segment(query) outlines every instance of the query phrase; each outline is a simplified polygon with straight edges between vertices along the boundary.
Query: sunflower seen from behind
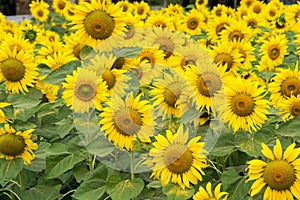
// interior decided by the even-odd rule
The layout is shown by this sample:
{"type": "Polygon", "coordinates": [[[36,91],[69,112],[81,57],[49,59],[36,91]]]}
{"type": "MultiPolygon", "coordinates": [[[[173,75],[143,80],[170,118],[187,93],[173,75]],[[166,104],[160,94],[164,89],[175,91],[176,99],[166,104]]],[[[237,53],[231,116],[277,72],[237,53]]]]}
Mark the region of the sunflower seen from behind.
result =
{"type": "Polygon", "coordinates": [[[189,130],[183,130],[183,126],[180,126],[175,134],[170,130],[166,130],[164,134],[158,134],[155,138],[155,142],[152,143],[154,147],[149,151],[149,159],[144,163],[151,167],[152,171],[151,177],[153,177],[161,181],[163,186],[169,183],[177,184],[184,189],[192,187],[191,183],[192,184],[196,184],[203,179],[204,174],[206,173],[202,170],[206,167],[206,154],[203,148],[205,144],[204,142],[200,142],[201,136],[196,136],[189,139],[189,130]]]}
{"type": "Polygon", "coordinates": [[[0,82],[4,81],[5,83],[6,91],[13,93],[17,93],[21,92],[24,93],[29,91],[28,88],[33,87],[36,79],[38,75],[37,68],[36,64],[34,60],[33,50],[29,50],[25,51],[22,49],[18,52],[16,46],[12,49],[5,45],[0,46],[0,82]]]}
{"type": "Polygon", "coordinates": [[[300,181],[299,177],[300,173],[300,158],[299,160],[300,148],[295,148],[296,144],[294,143],[290,144],[285,150],[284,153],[281,143],[279,139],[276,139],[276,143],[272,151],[266,144],[262,143],[262,149],[261,151],[263,155],[263,159],[256,159],[249,161],[247,169],[249,177],[247,181],[254,181],[249,192],[251,197],[253,197],[263,193],[263,199],[270,199],[277,200],[288,199],[286,200],[300,199],[300,191],[299,189],[300,181]]]}
{"type": "Polygon", "coordinates": [[[106,102],[107,106],[104,107],[99,115],[100,119],[99,123],[101,127],[101,131],[103,131],[108,140],[121,149],[124,149],[128,151],[133,151],[135,148],[133,143],[136,141],[146,142],[147,143],[151,142],[150,137],[154,136],[154,128],[155,122],[151,104],[148,100],[144,99],[139,95],[135,97],[131,91],[129,94],[125,96],[117,93],[110,99],[106,102]]]}
{"type": "Polygon", "coordinates": [[[4,127],[0,129],[0,158],[4,158],[7,160],[12,160],[16,158],[22,158],[24,162],[25,165],[31,164],[31,162],[35,157],[33,150],[37,150],[38,146],[38,145],[31,140],[32,134],[34,130],[35,129],[30,129],[23,131],[17,131],[12,127],[8,124],[4,124],[4,127]]]}
{"type": "Polygon", "coordinates": [[[221,189],[222,183],[217,184],[213,191],[211,182],[208,182],[205,188],[201,186],[200,186],[198,191],[193,197],[194,200],[227,200],[228,193],[226,192],[221,192],[221,189]]]}

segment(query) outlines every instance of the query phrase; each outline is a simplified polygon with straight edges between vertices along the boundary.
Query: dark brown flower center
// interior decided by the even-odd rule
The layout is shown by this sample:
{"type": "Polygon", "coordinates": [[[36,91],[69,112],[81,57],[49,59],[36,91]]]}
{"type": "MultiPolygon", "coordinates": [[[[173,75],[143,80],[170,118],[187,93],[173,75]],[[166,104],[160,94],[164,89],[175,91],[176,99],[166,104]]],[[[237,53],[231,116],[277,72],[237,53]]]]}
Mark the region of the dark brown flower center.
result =
{"type": "Polygon", "coordinates": [[[187,23],[187,27],[192,30],[194,30],[198,27],[199,23],[198,19],[194,18],[190,18],[192,19],[189,19],[187,23]]]}
{"type": "Polygon", "coordinates": [[[143,124],[142,119],[142,115],[137,110],[130,108],[124,108],[114,113],[114,123],[115,127],[120,134],[127,136],[129,136],[137,134],[143,124]]]}
{"type": "Polygon", "coordinates": [[[116,81],[116,77],[115,76],[111,71],[112,70],[107,69],[103,72],[102,77],[105,81],[107,86],[108,86],[108,90],[114,87],[116,81]]]}
{"type": "Polygon", "coordinates": [[[225,26],[226,25],[230,25],[226,23],[222,23],[218,25],[215,30],[217,36],[220,36],[221,35],[221,31],[226,29],[225,26]]]}
{"type": "Polygon", "coordinates": [[[59,10],[63,10],[65,8],[66,4],[65,2],[61,1],[60,1],[57,6],[59,10]]]}
{"type": "Polygon", "coordinates": [[[164,160],[164,163],[170,171],[171,172],[177,174],[182,174],[188,171],[191,167],[193,163],[193,157],[192,153],[185,145],[179,144],[172,144],[166,148],[163,156],[164,160]]]}
{"type": "Polygon", "coordinates": [[[300,82],[297,78],[293,77],[290,77],[288,78],[282,83],[281,88],[281,94],[285,96],[290,97],[292,95],[297,96],[300,92],[300,82]]]}
{"type": "Polygon", "coordinates": [[[77,84],[75,87],[75,93],[76,97],[82,101],[86,102],[91,100],[95,97],[96,91],[95,85],[92,85],[88,83],[83,83],[85,84],[77,84]]]}
{"type": "Polygon", "coordinates": [[[268,55],[270,59],[275,60],[280,56],[280,50],[278,46],[276,45],[269,47],[268,51],[268,55]]]}
{"type": "Polygon", "coordinates": [[[84,26],[86,31],[89,35],[95,39],[105,39],[111,36],[113,32],[114,28],[114,22],[113,18],[109,15],[102,11],[97,10],[92,12],[87,15],[84,21],[84,26]]]}
{"type": "Polygon", "coordinates": [[[181,84],[179,83],[172,85],[170,89],[169,88],[165,88],[164,91],[164,101],[171,107],[175,107],[177,101],[182,91],[181,88],[181,84]]]}
{"type": "Polygon", "coordinates": [[[264,180],[271,189],[280,190],[289,190],[290,188],[293,184],[296,178],[295,172],[293,168],[287,161],[281,160],[274,160],[267,164],[267,165],[264,170],[263,175],[264,180]]]}
{"type": "Polygon", "coordinates": [[[14,82],[20,81],[24,76],[25,72],[25,68],[21,61],[18,60],[14,58],[9,58],[1,63],[1,65],[0,65],[3,76],[9,81],[14,82]]]}
{"type": "Polygon", "coordinates": [[[242,93],[238,94],[236,94],[236,95],[232,97],[231,102],[231,108],[233,112],[237,115],[242,117],[250,115],[254,112],[255,104],[254,100],[250,95],[242,93]]]}
{"type": "Polygon", "coordinates": [[[114,62],[112,66],[112,68],[118,69],[122,69],[122,68],[125,63],[125,58],[123,57],[118,57],[114,62]]]}
{"type": "Polygon", "coordinates": [[[291,110],[291,114],[294,116],[298,116],[300,113],[300,102],[297,102],[293,104],[291,110]]]}
{"type": "Polygon", "coordinates": [[[1,135],[0,138],[0,152],[5,155],[10,156],[15,156],[20,155],[25,151],[26,145],[24,138],[20,136],[10,133],[6,133],[8,134],[1,135]]]}
{"type": "Polygon", "coordinates": [[[224,53],[222,53],[218,54],[215,58],[214,61],[218,66],[219,64],[223,65],[227,64],[227,68],[226,71],[229,71],[233,66],[234,62],[232,56],[228,54],[224,53]]]}
{"type": "Polygon", "coordinates": [[[229,36],[229,39],[232,41],[237,40],[238,41],[243,39],[244,38],[244,34],[239,31],[240,30],[236,30],[232,32],[231,32],[229,36]]]}
{"type": "Polygon", "coordinates": [[[221,78],[217,75],[213,73],[206,73],[208,74],[203,74],[198,76],[198,84],[197,86],[199,93],[207,97],[212,97],[217,91],[221,89],[222,85],[221,78]]]}

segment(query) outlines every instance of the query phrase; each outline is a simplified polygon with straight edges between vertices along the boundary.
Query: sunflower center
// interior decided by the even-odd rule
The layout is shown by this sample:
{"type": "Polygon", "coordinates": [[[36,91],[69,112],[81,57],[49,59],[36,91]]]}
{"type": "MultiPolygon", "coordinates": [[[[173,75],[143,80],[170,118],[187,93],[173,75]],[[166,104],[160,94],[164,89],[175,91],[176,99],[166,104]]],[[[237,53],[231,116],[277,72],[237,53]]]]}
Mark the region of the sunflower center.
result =
{"type": "Polygon", "coordinates": [[[272,18],[273,17],[276,15],[276,12],[272,10],[269,12],[269,14],[272,18]]]}
{"type": "Polygon", "coordinates": [[[244,37],[244,36],[240,31],[236,30],[232,32],[231,32],[229,36],[229,39],[232,41],[237,40],[238,41],[243,39],[244,37]]]}
{"type": "Polygon", "coordinates": [[[168,147],[167,147],[166,151],[164,154],[164,163],[167,167],[172,173],[181,174],[185,173],[186,172],[191,168],[193,161],[193,157],[192,153],[186,146],[178,144],[174,144],[168,147]]]}
{"type": "Polygon", "coordinates": [[[125,35],[126,33],[125,39],[130,39],[134,37],[135,33],[135,29],[134,28],[130,28],[126,31],[125,35]]]}
{"type": "Polygon", "coordinates": [[[102,11],[97,10],[92,12],[87,15],[84,21],[84,26],[86,31],[89,35],[95,39],[105,39],[109,37],[113,33],[114,27],[114,22],[113,18],[109,15],[102,11]]]}
{"type": "Polygon", "coordinates": [[[77,84],[79,85],[75,87],[75,91],[76,97],[77,97],[81,100],[85,102],[92,100],[95,96],[96,90],[94,89],[96,88],[89,84],[77,84]]]}
{"type": "Polygon", "coordinates": [[[253,8],[253,12],[257,14],[259,14],[261,11],[261,7],[260,6],[256,6],[253,8]]]}
{"type": "Polygon", "coordinates": [[[152,63],[150,64],[155,63],[155,59],[153,55],[149,53],[144,53],[140,60],[141,60],[141,62],[145,61],[147,63],[152,63]]]}
{"type": "Polygon", "coordinates": [[[66,4],[62,1],[61,0],[58,4],[58,6],[57,6],[59,10],[63,10],[64,9],[66,4]]]}
{"type": "Polygon", "coordinates": [[[215,30],[217,36],[220,36],[221,35],[221,31],[226,29],[225,26],[225,25],[229,25],[225,23],[222,23],[218,25],[215,30]]]}
{"type": "Polygon", "coordinates": [[[143,72],[141,68],[142,67],[136,67],[138,68],[133,68],[129,71],[132,72],[133,76],[134,74],[135,76],[138,80],[142,80],[141,79],[143,76],[143,72]]]}
{"type": "Polygon", "coordinates": [[[187,23],[187,27],[192,30],[195,30],[198,26],[199,23],[197,19],[196,18],[193,18],[189,19],[187,23]]]}
{"type": "Polygon", "coordinates": [[[10,156],[15,156],[19,155],[23,153],[26,147],[26,144],[23,137],[13,134],[5,134],[0,136],[0,152],[5,155],[10,156]]]}
{"type": "Polygon", "coordinates": [[[139,7],[137,10],[137,12],[139,15],[143,15],[145,11],[143,7],[139,7]]]}
{"type": "Polygon", "coordinates": [[[293,167],[287,162],[283,160],[274,160],[267,164],[267,165],[264,170],[263,175],[264,180],[268,185],[271,189],[280,190],[286,190],[290,188],[293,184],[295,180],[296,176],[293,167]]]}
{"type": "Polygon", "coordinates": [[[1,63],[1,65],[0,65],[3,76],[9,81],[14,82],[20,81],[23,77],[25,73],[25,68],[23,64],[18,60],[14,58],[9,58],[1,63]]]}
{"type": "Polygon", "coordinates": [[[270,47],[268,51],[268,55],[270,59],[274,60],[278,58],[280,54],[280,48],[279,50],[277,46],[273,46],[275,47],[270,47]]]}
{"type": "Polygon", "coordinates": [[[125,58],[123,57],[118,57],[114,62],[112,66],[112,68],[119,69],[121,69],[125,63],[125,58]]]}
{"type": "Polygon", "coordinates": [[[174,45],[172,41],[170,39],[166,38],[159,38],[154,42],[159,44],[160,44],[160,45],[159,49],[164,51],[164,52],[166,56],[166,58],[170,57],[172,53],[174,50],[174,45]]]}
{"type": "Polygon", "coordinates": [[[291,113],[293,116],[297,116],[300,115],[300,103],[298,102],[293,104],[291,109],[291,113]]]}
{"type": "Polygon", "coordinates": [[[224,65],[227,64],[227,68],[226,71],[229,71],[232,67],[234,62],[231,56],[231,55],[224,53],[220,53],[222,54],[218,54],[215,58],[214,60],[216,64],[220,64],[224,65]]]}
{"type": "Polygon", "coordinates": [[[37,13],[37,14],[39,17],[43,17],[44,16],[44,12],[41,10],[40,9],[37,13]]]}
{"type": "Polygon", "coordinates": [[[253,29],[254,29],[257,23],[256,21],[252,20],[248,22],[247,25],[249,27],[253,29]]]}
{"type": "Polygon", "coordinates": [[[116,79],[115,75],[108,69],[107,69],[103,72],[102,77],[105,81],[108,87],[108,90],[112,88],[113,88],[114,84],[115,86],[116,79]]]}
{"type": "Polygon", "coordinates": [[[222,88],[222,83],[220,77],[219,77],[215,74],[203,74],[198,76],[198,84],[197,86],[199,93],[207,97],[209,97],[213,96],[216,91],[220,90],[221,86],[222,88]]]}
{"type": "Polygon", "coordinates": [[[73,53],[76,58],[81,59],[80,57],[80,53],[82,48],[82,46],[78,44],[74,46],[73,49],[73,53]]]}
{"type": "Polygon", "coordinates": [[[238,94],[232,98],[231,103],[231,107],[234,113],[242,117],[250,115],[252,113],[253,113],[255,107],[255,103],[253,99],[250,95],[242,93],[240,94],[238,94]]]}
{"type": "Polygon", "coordinates": [[[288,78],[282,83],[281,88],[281,94],[286,96],[289,97],[292,95],[297,96],[300,92],[300,82],[297,78],[293,77],[290,77],[288,78]]]}
{"type": "Polygon", "coordinates": [[[128,136],[135,135],[140,129],[143,124],[141,114],[137,111],[131,108],[125,108],[121,110],[120,110],[117,112],[115,112],[114,120],[114,124],[118,132],[123,135],[128,136]]]}
{"type": "Polygon", "coordinates": [[[178,93],[178,92],[170,90],[171,89],[165,88],[164,96],[164,100],[169,106],[174,107],[175,107],[175,105],[178,99],[176,94],[174,93],[178,93]]]}

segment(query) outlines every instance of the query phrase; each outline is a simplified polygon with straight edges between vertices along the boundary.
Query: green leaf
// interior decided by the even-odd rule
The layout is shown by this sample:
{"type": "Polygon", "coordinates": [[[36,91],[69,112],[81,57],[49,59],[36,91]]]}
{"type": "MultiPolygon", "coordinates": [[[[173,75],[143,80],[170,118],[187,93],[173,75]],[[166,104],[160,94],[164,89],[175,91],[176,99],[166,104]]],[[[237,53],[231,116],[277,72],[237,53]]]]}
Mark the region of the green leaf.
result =
{"type": "Polygon", "coordinates": [[[245,136],[239,139],[238,143],[242,151],[248,154],[249,156],[256,157],[260,154],[261,150],[261,143],[266,143],[267,141],[267,140],[263,135],[259,134],[255,134],[251,137],[250,138],[245,136]]]}
{"type": "Polygon", "coordinates": [[[300,122],[299,124],[300,119],[300,115],[286,122],[281,125],[276,129],[275,127],[275,133],[282,136],[293,137],[300,137],[300,131],[299,133],[300,127],[300,122]]]}
{"type": "Polygon", "coordinates": [[[10,180],[16,177],[18,174],[22,169],[24,165],[24,162],[22,158],[16,158],[12,160],[0,159],[0,179],[5,179],[10,180]]]}
{"type": "Polygon", "coordinates": [[[64,154],[56,156],[49,156],[46,160],[46,168],[48,171],[47,175],[46,173],[46,178],[51,179],[51,178],[55,178],[61,175],[67,171],[73,168],[75,164],[76,164],[84,160],[84,157],[83,157],[77,152],[74,153],[64,154]]]}
{"type": "Polygon", "coordinates": [[[112,176],[108,179],[107,184],[107,192],[113,200],[121,200],[119,199],[125,200],[129,200],[138,196],[142,191],[144,187],[144,181],[140,178],[135,178],[131,180],[121,180],[116,176],[112,176]]]}
{"type": "Polygon", "coordinates": [[[112,153],[115,148],[116,147],[103,136],[100,136],[96,138],[86,146],[89,152],[94,154],[100,157],[104,157],[112,153]]]}
{"type": "Polygon", "coordinates": [[[24,191],[24,192],[22,195],[22,199],[43,200],[51,200],[56,199],[59,197],[60,193],[60,185],[52,186],[42,185],[38,185],[34,187],[33,187],[28,190],[24,191]]]}
{"type": "Polygon", "coordinates": [[[8,95],[7,102],[11,103],[15,109],[16,108],[30,109],[37,106],[41,101],[40,99],[42,96],[42,94],[40,92],[39,95],[34,92],[30,92],[32,93],[27,93],[27,95],[21,94],[12,94],[8,95]]]}
{"type": "Polygon", "coordinates": [[[113,53],[118,59],[118,57],[129,58],[133,58],[137,57],[137,56],[142,50],[142,48],[138,47],[124,47],[122,48],[116,48],[118,49],[114,48],[112,51],[113,53]]]}
{"type": "Polygon", "coordinates": [[[75,178],[78,183],[79,183],[84,180],[89,171],[88,170],[87,166],[85,164],[83,165],[76,165],[73,169],[72,171],[75,178]]]}
{"type": "Polygon", "coordinates": [[[161,181],[153,181],[151,182],[145,187],[150,188],[158,188],[162,187],[162,185],[161,181]]]}
{"type": "Polygon", "coordinates": [[[67,118],[59,122],[55,123],[55,127],[57,132],[61,138],[63,138],[70,133],[70,132],[74,127],[73,119],[72,121],[70,118],[67,118]]]}
{"type": "Polygon", "coordinates": [[[43,81],[51,84],[58,85],[64,81],[67,75],[72,75],[73,71],[77,69],[76,68],[81,66],[81,62],[76,60],[72,61],[71,61],[63,65],[59,68],[49,74],[43,81]]]}
{"type": "Polygon", "coordinates": [[[38,147],[37,151],[34,152],[35,156],[35,157],[31,164],[30,165],[26,165],[25,168],[31,171],[37,172],[41,172],[46,169],[46,153],[50,146],[51,146],[50,143],[45,142],[41,142],[38,146],[38,147]]]}
{"type": "Polygon", "coordinates": [[[192,197],[195,191],[193,187],[191,188],[182,189],[179,185],[171,184],[167,184],[167,185],[163,187],[163,193],[167,195],[168,199],[169,200],[183,200],[188,199],[192,197]]]}
{"type": "Polygon", "coordinates": [[[218,138],[215,139],[219,140],[217,142],[210,153],[211,153],[211,155],[219,156],[223,156],[228,155],[235,151],[236,147],[237,147],[234,141],[235,141],[235,138],[233,132],[229,131],[224,131],[226,132],[222,132],[218,138]]]}
{"type": "Polygon", "coordinates": [[[97,167],[95,170],[88,174],[86,178],[80,185],[76,190],[72,197],[81,200],[93,200],[98,199],[102,197],[106,190],[106,186],[105,181],[107,174],[107,170],[106,168],[101,166],[102,167],[97,167]]]}
{"type": "Polygon", "coordinates": [[[84,60],[89,54],[93,52],[93,48],[89,46],[84,46],[80,51],[80,56],[81,60],[84,60]]]}
{"type": "Polygon", "coordinates": [[[228,200],[246,199],[246,198],[251,186],[250,182],[246,183],[246,177],[244,176],[240,176],[238,172],[232,169],[229,170],[224,172],[223,173],[220,179],[222,182],[223,186],[223,191],[225,191],[229,193],[228,200]]]}

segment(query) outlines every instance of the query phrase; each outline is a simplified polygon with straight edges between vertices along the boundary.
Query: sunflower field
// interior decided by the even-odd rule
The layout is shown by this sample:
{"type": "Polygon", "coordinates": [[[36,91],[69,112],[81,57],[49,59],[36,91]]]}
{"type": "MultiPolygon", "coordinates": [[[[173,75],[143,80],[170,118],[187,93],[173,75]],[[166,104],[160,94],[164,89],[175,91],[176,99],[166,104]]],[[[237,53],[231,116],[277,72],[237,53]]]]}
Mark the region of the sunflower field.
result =
{"type": "Polygon", "coordinates": [[[239,8],[234,9],[221,4],[209,9],[207,0],[199,0],[186,7],[176,4],[169,4],[166,8],[154,9],[145,1],[131,3],[126,0],[113,3],[109,0],[79,0],[78,4],[65,0],[53,0],[52,5],[42,0],[30,2],[31,19],[24,19],[18,23],[8,20],[4,14],[0,16],[0,200],[164,200],[227,200],[300,200],[300,87],[299,57],[300,53],[300,4],[286,5],[277,0],[266,3],[256,0],[241,0],[239,8]]]}

